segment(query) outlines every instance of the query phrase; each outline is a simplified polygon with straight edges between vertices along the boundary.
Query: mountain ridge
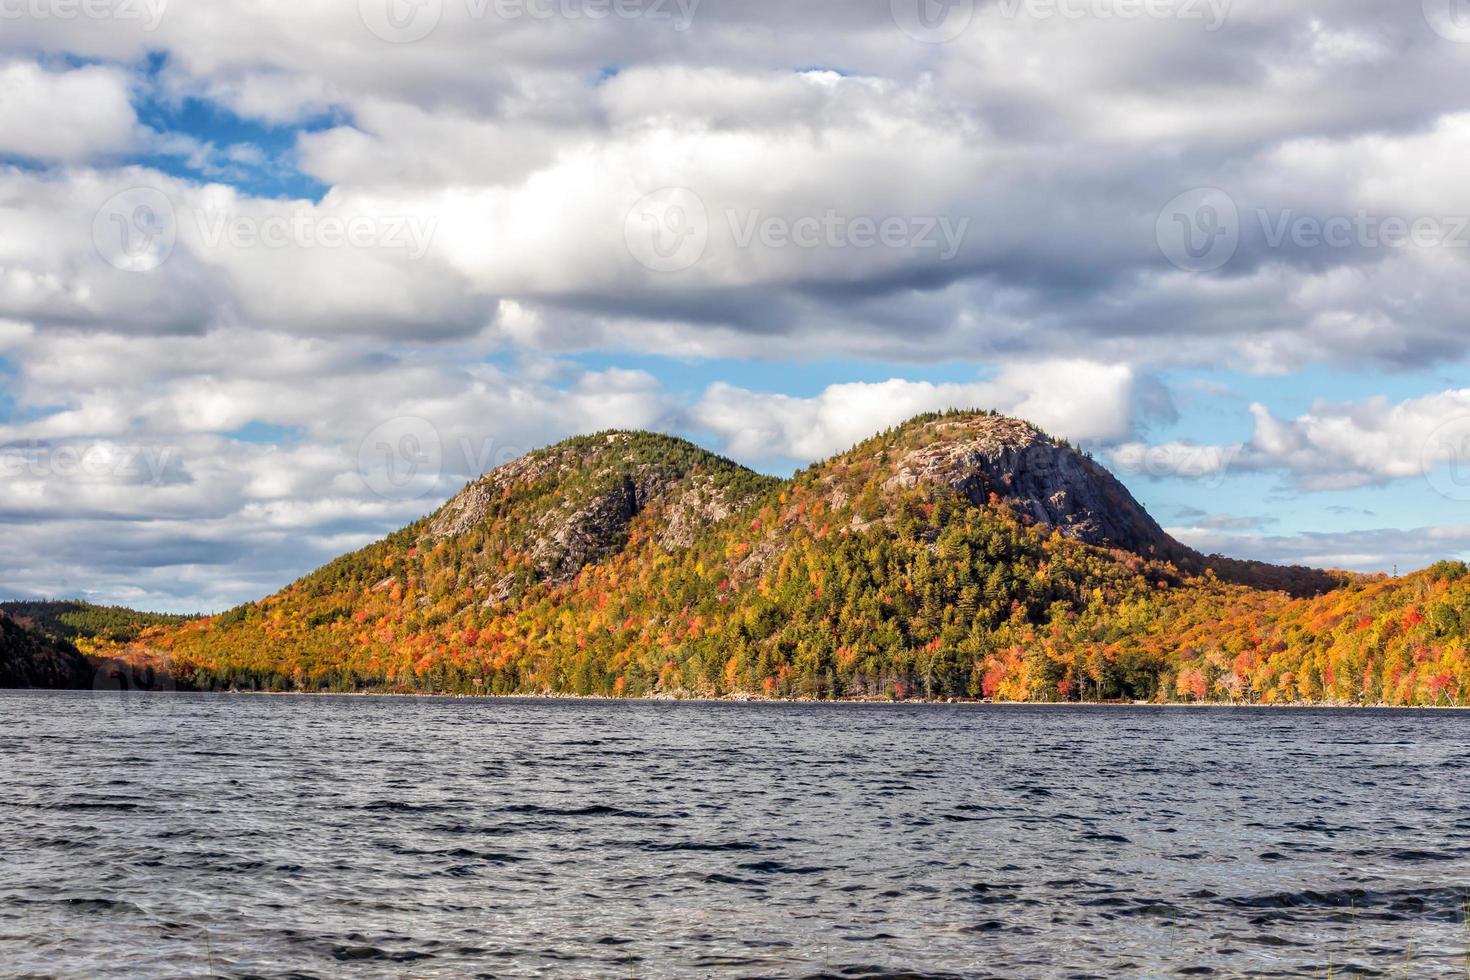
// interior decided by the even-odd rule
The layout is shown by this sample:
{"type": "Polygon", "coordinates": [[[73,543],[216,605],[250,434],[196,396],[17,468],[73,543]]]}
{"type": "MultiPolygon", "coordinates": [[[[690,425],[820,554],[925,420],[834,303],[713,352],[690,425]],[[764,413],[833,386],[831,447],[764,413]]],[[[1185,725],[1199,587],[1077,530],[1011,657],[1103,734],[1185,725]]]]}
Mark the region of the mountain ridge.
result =
{"type": "Polygon", "coordinates": [[[933,432],[939,448],[919,447],[892,464],[898,472],[882,485],[885,490],[913,487],[926,480],[947,485],[978,506],[992,494],[1027,520],[1094,546],[1119,548],[1145,557],[1167,560],[1196,575],[1211,570],[1227,581],[1285,591],[1297,597],[1317,595],[1340,586],[1351,577],[1345,573],[1202,554],[1171,537],[1104,466],[1029,422],[986,412],[956,412],[920,416],[860,444],[837,460],[908,431],[933,432]],[[957,440],[943,436],[956,430],[978,434],[978,438],[957,440]]]}
{"type": "Polygon", "coordinates": [[[1407,609],[1438,588],[1460,596],[1461,578],[1387,580],[1203,556],[1170,538],[1105,468],[1027,423],[980,411],[921,415],[784,480],[761,476],[683,440],[647,433],[605,432],[550,446],[487,474],[419,522],[307,575],[274,595],[207,620],[146,634],[113,655],[163,664],[191,686],[319,690],[399,690],[467,693],[805,697],[992,697],[1016,700],[1361,700],[1385,691],[1410,704],[1470,696],[1470,674],[1462,676],[1464,628],[1458,610],[1438,610],[1434,636],[1407,609]],[[1366,641],[1311,604],[1369,605],[1407,627],[1366,641]]]}

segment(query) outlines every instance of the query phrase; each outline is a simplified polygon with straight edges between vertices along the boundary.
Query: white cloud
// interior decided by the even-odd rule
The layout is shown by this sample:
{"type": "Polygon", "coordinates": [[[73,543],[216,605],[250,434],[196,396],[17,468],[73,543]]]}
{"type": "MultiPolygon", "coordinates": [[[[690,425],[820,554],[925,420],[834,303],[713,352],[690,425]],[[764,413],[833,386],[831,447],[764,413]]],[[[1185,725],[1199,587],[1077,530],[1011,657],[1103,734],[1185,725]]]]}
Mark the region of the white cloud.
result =
{"type": "Polygon", "coordinates": [[[409,339],[474,333],[492,319],[497,301],[460,276],[438,256],[439,212],[371,194],[335,191],[321,201],[257,199],[223,185],[198,186],[139,167],[116,170],[78,169],[46,174],[0,169],[0,289],[0,316],[99,331],[191,332],[243,323],[302,334],[337,333],[392,335],[409,339]],[[125,263],[130,247],[141,251],[144,262],[125,263]]]}
{"type": "Polygon", "coordinates": [[[9,326],[0,333],[0,353],[15,370],[10,393],[26,411],[20,419],[0,425],[0,516],[8,530],[0,547],[9,589],[35,594],[86,593],[119,601],[130,596],[157,608],[215,608],[264,594],[340,553],[344,539],[364,544],[438,506],[473,476],[568,435],[609,427],[656,428],[666,423],[671,403],[651,376],[633,370],[596,372],[554,365],[510,373],[483,363],[484,345],[421,348],[392,358],[347,339],[310,339],[225,327],[200,336],[143,337],[9,326]],[[427,479],[404,494],[381,494],[364,443],[375,429],[405,418],[426,429],[427,479]]]}
{"type": "Polygon", "coordinates": [[[1180,441],[1152,444],[1135,440],[1110,448],[1107,455],[1120,473],[1155,477],[1174,476],[1196,479],[1218,486],[1232,472],[1280,472],[1289,476],[1299,488],[1311,491],[1347,490],[1409,479],[1427,480],[1430,486],[1453,499],[1470,500],[1470,389],[1454,389],[1396,402],[1380,397],[1349,403],[1317,402],[1308,413],[1289,419],[1279,418],[1258,401],[1249,407],[1255,425],[1249,443],[1213,444],[1180,441]]]}
{"type": "Polygon", "coordinates": [[[875,433],[924,412],[954,408],[988,408],[1029,419],[1057,436],[1077,440],[1113,440],[1132,430],[1134,374],[1128,367],[1076,361],[1063,361],[1009,366],[992,382],[939,384],[894,379],[886,382],[831,385],[814,398],[755,392],[722,383],[713,385],[691,412],[693,425],[721,436],[728,452],[745,459],[786,458],[807,461],[832,456],[875,433]]]}
{"type": "Polygon", "coordinates": [[[1181,440],[1160,443],[1128,442],[1109,449],[1106,454],[1110,465],[1119,475],[1155,478],[1176,477],[1199,481],[1200,486],[1207,489],[1220,486],[1240,457],[1245,447],[1241,445],[1213,445],[1181,440]]]}
{"type": "MultiPolygon", "coordinates": [[[[298,136],[300,166],[333,187],[323,203],[259,201],[239,192],[230,206],[253,219],[296,209],[436,223],[432,261],[405,270],[390,256],[298,250],[202,250],[190,239],[155,287],[106,281],[81,269],[86,249],[42,247],[0,271],[0,313],[111,331],[120,321],[178,331],[237,321],[297,332],[346,331],[406,338],[465,335],[485,326],[499,296],[544,313],[533,342],[547,350],[585,349],[609,338],[629,349],[698,355],[734,349],[754,335],[772,352],[841,342],[860,357],[1010,359],[1073,356],[1083,343],[1088,357],[1281,369],[1316,362],[1423,364],[1467,352],[1459,314],[1470,300],[1469,249],[1295,249],[1263,245],[1256,213],[1409,216],[1470,213],[1460,174],[1470,120],[1455,92],[1463,59],[1418,16],[1367,3],[1230,4],[1221,30],[1196,17],[1118,18],[1012,15],[986,4],[961,38],[936,48],[907,39],[882,4],[700,4],[688,32],[655,18],[503,17],[496,8],[446,4],[438,27],[414,44],[391,44],[373,35],[353,5],[221,2],[209,10],[174,4],[147,25],[122,19],[10,20],[0,46],[138,63],[147,49],[170,54],[150,83],[163,100],[198,98],[277,125],[329,112],[335,124],[298,136]],[[1160,207],[1182,190],[1202,185],[1225,187],[1242,209],[1242,249],[1222,276],[1182,274],[1164,262],[1154,235],[1160,207]],[[697,261],[677,274],[649,272],[629,253],[628,212],[644,195],[670,185],[690,189],[706,209],[708,239],[697,261]],[[845,222],[950,221],[954,255],[941,248],[853,246],[850,233],[812,248],[740,240],[743,228],[827,219],[845,222]]],[[[54,175],[52,199],[15,217],[32,234],[55,239],[90,216],[67,209],[110,175],[54,175]]],[[[242,179],[251,165],[230,148],[162,133],[148,139],[213,179],[242,179]]],[[[106,126],[26,124],[25,140],[73,139],[106,126]]],[[[103,72],[120,92],[127,73],[108,67],[51,73],[19,60],[13,70],[54,79],[103,72]]],[[[206,192],[134,170],[123,175],[186,202],[206,192]]]]}
{"type": "Polygon", "coordinates": [[[1304,415],[1288,420],[1276,418],[1265,405],[1254,404],[1255,431],[1245,459],[1250,467],[1286,469],[1307,489],[1326,490],[1350,488],[1409,478],[1431,477],[1447,468],[1455,468],[1457,480],[1470,474],[1470,389],[1459,389],[1393,403],[1382,397],[1354,403],[1319,403],[1304,415]]]}
{"type": "Polygon", "coordinates": [[[131,150],[141,142],[138,121],[129,97],[131,79],[127,73],[110,67],[92,66],[54,72],[29,61],[0,61],[0,153],[46,161],[78,162],[131,150]]]}

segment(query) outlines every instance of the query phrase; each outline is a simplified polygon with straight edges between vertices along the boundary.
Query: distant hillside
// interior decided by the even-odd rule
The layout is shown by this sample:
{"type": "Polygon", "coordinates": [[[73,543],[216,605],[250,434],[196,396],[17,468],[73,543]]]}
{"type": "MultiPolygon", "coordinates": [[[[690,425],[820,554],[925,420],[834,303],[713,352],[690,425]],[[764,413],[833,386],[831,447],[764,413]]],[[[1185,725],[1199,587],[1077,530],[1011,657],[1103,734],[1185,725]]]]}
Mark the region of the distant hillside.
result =
{"type": "Polygon", "coordinates": [[[1218,618],[1196,614],[1189,628],[1165,633],[1172,648],[1176,697],[1248,697],[1264,690],[1280,700],[1409,705],[1462,705],[1470,703],[1470,567],[1459,561],[1446,561],[1404,578],[1360,577],[1329,594],[1276,607],[1260,602],[1235,603],[1222,609],[1218,618]]]}
{"type": "Polygon", "coordinates": [[[70,644],[52,639],[24,627],[4,613],[0,611],[0,688],[85,688],[91,686],[93,671],[89,662],[70,644]]]}
{"type": "Polygon", "coordinates": [[[1468,582],[1453,562],[1402,581],[1280,567],[1198,554],[1169,537],[1102,466],[1023,422],[981,412],[922,416],[784,481],[762,477],[681,440],[645,433],[602,433],[541,450],[485,476],[426,519],[322,568],[276,594],[209,620],[149,629],[107,653],[173,671],[181,683],[202,687],[678,696],[847,697],[980,697],[1017,700],[1212,700],[1446,704],[1470,700],[1465,648],[1468,582]]]}
{"type": "Polygon", "coordinates": [[[22,624],[54,638],[74,643],[92,641],[123,643],[135,640],[147,628],[175,626],[200,617],[151,613],[115,606],[100,606],[80,600],[25,600],[0,602],[0,610],[22,624]]]}

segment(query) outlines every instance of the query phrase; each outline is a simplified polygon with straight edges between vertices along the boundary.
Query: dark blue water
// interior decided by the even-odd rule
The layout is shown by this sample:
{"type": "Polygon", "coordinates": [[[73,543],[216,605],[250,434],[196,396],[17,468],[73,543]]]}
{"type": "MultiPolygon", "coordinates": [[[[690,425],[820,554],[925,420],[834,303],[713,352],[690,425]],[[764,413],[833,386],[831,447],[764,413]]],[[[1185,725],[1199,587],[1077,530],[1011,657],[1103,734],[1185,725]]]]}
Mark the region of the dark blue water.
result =
{"type": "Polygon", "coordinates": [[[608,703],[172,695],[0,693],[0,972],[7,976],[616,977],[699,976],[1348,976],[1470,976],[1464,910],[1470,886],[1470,715],[1448,713],[608,703]]]}

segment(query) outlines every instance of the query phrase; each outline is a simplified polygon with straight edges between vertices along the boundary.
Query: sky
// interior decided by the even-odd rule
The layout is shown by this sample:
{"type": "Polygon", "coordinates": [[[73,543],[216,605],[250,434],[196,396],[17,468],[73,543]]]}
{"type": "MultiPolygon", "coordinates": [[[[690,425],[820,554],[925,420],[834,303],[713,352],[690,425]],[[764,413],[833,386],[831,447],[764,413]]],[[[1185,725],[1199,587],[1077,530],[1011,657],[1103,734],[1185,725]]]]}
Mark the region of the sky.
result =
{"type": "Polygon", "coordinates": [[[1470,554],[1470,179],[1470,3],[1446,0],[418,0],[0,0],[0,596],[73,596],[166,611],[213,611],[268,594],[314,567],[433,510],[476,474],[566,436],[614,427],[669,431],[767,472],[785,475],[921,411],[989,407],[1029,419],[1105,462],[1172,534],[1206,553],[1390,573],[1470,554]]]}

